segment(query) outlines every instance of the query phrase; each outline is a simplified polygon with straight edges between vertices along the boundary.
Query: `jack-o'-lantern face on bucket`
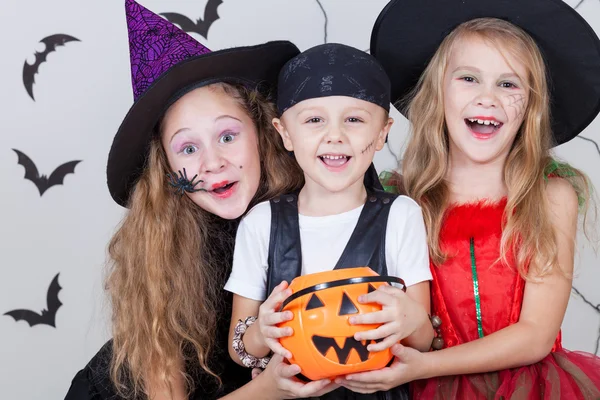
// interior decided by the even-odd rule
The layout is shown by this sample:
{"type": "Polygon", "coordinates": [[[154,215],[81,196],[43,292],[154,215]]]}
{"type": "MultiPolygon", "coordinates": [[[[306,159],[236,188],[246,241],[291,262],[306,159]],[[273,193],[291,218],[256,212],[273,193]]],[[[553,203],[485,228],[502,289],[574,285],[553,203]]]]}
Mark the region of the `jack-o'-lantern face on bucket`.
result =
{"type": "Polygon", "coordinates": [[[293,327],[294,335],[280,339],[281,344],[293,354],[291,361],[301,367],[303,375],[310,379],[315,380],[356,372],[382,368],[388,364],[392,357],[390,349],[380,352],[368,352],[367,346],[371,341],[358,341],[353,338],[355,333],[378,328],[379,324],[369,325],[351,325],[348,320],[353,315],[370,313],[381,310],[381,306],[375,303],[365,304],[358,303],[358,297],[375,290],[381,285],[387,285],[384,279],[394,279],[380,277],[368,267],[334,270],[295,278],[290,285],[293,293],[284,304],[284,309],[293,312],[295,318],[279,325],[293,327]],[[380,280],[372,283],[368,280],[380,280]]]}
{"type": "MultiPolygon", "coordinates": [[[[343,365],[360,363],[368,360],[369,354],[367,341],[356,341],[353,337],[356,327],[346,324],[343,317],[336,327],[330,326],[330,329],[326,329],[330,335],[335,333],[335,336],[322,336],[314,333],[311,338],[314,345],[322,355],[332,361],[343,365]],[[350,359],[351,353],[354,359],[350,359]]],[[[376,290],[372,284],[361,284],[335,290],[336,288],[324,292],[321,299],[316,292],[311,295],[304,311],[305,318],[314,328],[325,316],[329,316],[325,304],[331,305],[331,310],[336,310],[339,317],[360,313],[359,308],[367,308],[355,302],[359,295],[376,290]],[[359,290],[368,285],[368,290],[359,290]]]]}

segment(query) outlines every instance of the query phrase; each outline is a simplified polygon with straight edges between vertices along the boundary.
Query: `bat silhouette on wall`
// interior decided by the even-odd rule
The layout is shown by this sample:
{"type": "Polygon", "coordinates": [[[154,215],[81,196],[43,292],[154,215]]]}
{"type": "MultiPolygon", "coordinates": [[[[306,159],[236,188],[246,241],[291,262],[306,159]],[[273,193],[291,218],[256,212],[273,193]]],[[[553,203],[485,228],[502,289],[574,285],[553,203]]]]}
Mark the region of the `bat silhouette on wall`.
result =
{"type": "Polygon", "coordinates": [[[221,0],[208,0],[204,13],[204,19],[198,19],[195,23],[186,16],[176,13],[164,13],[160,14],[172,23],[179,25],[181,29],[188,33],[193,32],[197,33],[207,39],[207,34],[211,24],[220,18],[217,12],[218,7],[223,1],[221,0]]]}
{"type": "Polygon", "coordinates": [[[30,158],[19,150],[13,149],[18,156],[18,164],[22,165],[25,169],[25,174],[24,178],[30,180],[35,184],[39,191],[41,197],[46,190],[55,185],[62,185],[64,181],[65,176],[70,173],[74,173],[75,166],[82,160],[76,160],[65,163],[56,168],[50,175],[48,179],[45,174],[40,176],[37,167],[30,158]]]}
{"type": "Polygon", "coordinates": [[[39,324],[45,324],[56,328],[55,319],[57,311],[62,305],[58,297],[58,293],[62,289],[58,282],[59,273],[57,274],[50,284],[47,294],[47,309],[43,309],[40,314],[31,310],[21,309],[9,311],[4,314],[5,315],[13,317],[17,322],[23,320],[24,320],[32,327],[39,324]]]}
{"type": "Polygon", "coordinates": [[[32,66],[25,61],[23,69],[23,82],[26,89],[31,98],[35,101],[33,93],[33,85],[35,81],[35,76],[37,73],[41,64],[46,61],[48,54],[56,50],[57,47],[65,45],[65,43],[73,41],[80,41],[79,39],[65,34],[57,34],[46,37],[39,42],[45,44],[45,49],[41,52],[35,52],[35,61],[32,66]]]}

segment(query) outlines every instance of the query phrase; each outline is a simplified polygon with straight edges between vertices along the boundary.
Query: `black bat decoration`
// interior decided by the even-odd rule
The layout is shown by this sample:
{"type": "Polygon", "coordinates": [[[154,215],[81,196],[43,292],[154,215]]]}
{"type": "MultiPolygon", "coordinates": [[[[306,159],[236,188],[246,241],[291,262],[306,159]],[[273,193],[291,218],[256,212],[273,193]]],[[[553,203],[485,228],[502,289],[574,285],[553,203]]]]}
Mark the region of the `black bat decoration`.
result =
{"type": "Polygon", "coordinates": [[[49,178],[44,175],[40,176],[37,167],[30,158],[19,150],[13,149],[18,156],[18,164],[23,166],[25,169],[25,174],[24,178],[30,180],[35,184],[39,191],[41,197],[46,190],[55,185],[62,185],[64,181],[65,176],[70,173],[74,173],[75,167],[82,160],[76,160],[65,163],[56,168],[51,174],[49,178]]]}
{"type": "Polygon", "coordinates": [[[191,32],[197,33],[207,39],[207,34],[209,29],[214,22],[220,18],[217,12],[218,6],[224,1],[220,0],[208,0],[204,13],[204,19],[199,18],[195,23],[186,16],[176,13],[164,13],[160,14],[172,23],[179,25],[183,31],[190,33],[191,32]]]}
{"type": "Polygon", "coordinates": [[[46,61],[48,54],[56,50],[57,47],[65,45],[65,43],[75,41],[80,41],[79,39],[65,34],[55,34],[42,39],[40,42],[45,44],[45,49],[41,52],[35,52],[35,61],[33,65],[28,64],[26,59],[23,69],[23,82],[26,89],[31,98],[35,101],[33,93],[33,85],[35,81],[35,76],[37,73],[41,64],[46,61]]]}
{"type": "Polygon", "coordinates": [[[50,284],[47,294],[47,309],[41,310],[41,315],[34,311],[23,309],[13,310],[5,313],[4,315],[13,317],[17,322],[23,320],[24,320],[32,327],[39,324],[45,324],[56,328],[55,321],[56,313],[62,304],[58,297],[58,292],[62,289],[58,282],[59,273],[57,274],[50,284]]]}

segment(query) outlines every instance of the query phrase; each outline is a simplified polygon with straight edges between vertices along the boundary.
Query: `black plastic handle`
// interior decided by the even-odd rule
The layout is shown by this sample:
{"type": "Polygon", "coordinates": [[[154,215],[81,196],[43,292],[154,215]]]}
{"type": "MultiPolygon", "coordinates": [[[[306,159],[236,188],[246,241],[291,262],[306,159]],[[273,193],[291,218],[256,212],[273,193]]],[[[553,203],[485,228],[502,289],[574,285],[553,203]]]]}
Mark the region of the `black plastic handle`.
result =
{"type": "Polygon", "coordinates": [[[402,290],[406,293],[406,286],[404,282],[401,278],[390,276],[369,276],[365,277],[360,277],[348,278],[322,283],[305,288],[291,295],[285,299],[280,308],[280,311],[284,309],[286,305],[287,305],[294,300],[305,295],[327,289],[336,287],[356,284],[377,282],[398,283],[402,285],[402,290]]]}

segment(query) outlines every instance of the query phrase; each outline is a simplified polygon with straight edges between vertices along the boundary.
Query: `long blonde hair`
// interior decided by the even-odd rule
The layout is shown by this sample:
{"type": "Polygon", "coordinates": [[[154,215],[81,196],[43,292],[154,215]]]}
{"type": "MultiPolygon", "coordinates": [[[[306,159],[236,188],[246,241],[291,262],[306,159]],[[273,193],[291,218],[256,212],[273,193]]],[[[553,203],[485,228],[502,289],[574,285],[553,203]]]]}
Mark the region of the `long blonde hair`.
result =
{"type": "MultiPolygon", "coordinates": [[[[553,143],[550,119],[550,98],[543,57],[536,43],[526,32],[509,22],[492,18],[480,18],[463,23],[445,38],[422,75],[415,89],[403,103],[412,126],[412,133],[407,146],[403,163],[403,180],[408,194],[421,204],[426,225],[431,259],[438,266],[448,257],[441,248],[439,239],[445,211],[448,206],[448,187],[445,181],[449,160],[449,147],[442,92],[444,76],[452,50],[462,40],[469,37],[481,38],[499,50],[506,49],[527,68],[526,79],[529,91],[529,100],[524,119],[504,165],[504,180],[508,190],[500,253],[505,264],[510,265],[507,254],[513,253],[520,276],[529,279],[529,264],[534,267],[538,277],[560,268],[557,258],[557,245],[553,227],[548,217],[545,173],[548,166],[554,164],[550,151],[553,143]]],[[[583,172],[569,166],[569,178],[577,192],[586,214],[590,196],[589,183],[583,172]]]]}
{"type": "MultiPolygon", "coordinates": [[[[227,269],[223,264],[229,262],[229,256],[215,253],[209,241],[228,235],[219,229],[224,221],[200,208],[186,196],[174,195],[167,186],[166,174],[171,172],[157,132],[150,146],[147,165],[131,193],[128,212],[109,244],[110,267],[106,285],[112,302],[113,346],[110,375],[119,395],[126,398],[136,398],[141,394],[148,395],[148,378],[153,379],[169,388],[173,377],[183,373],[189,391],[195,387],[182,362],[193,361],[218,380],[206,361],[213,345],[216,320],[215,312],[227,269]]],[[[303,183],[303,174],[293,158],[287,154],[279,135],[270,122],[276,114],[274,106],[255,90],[249,90],[241,85],[213,84],[235,98],[256,124],[261,162],[261,180],[258,191],[250,206],[266,199],[298,189],[303,183]]],[[[229,238],[230,247],[224,250],[231,252],[232,238],[229,238]]]]}

